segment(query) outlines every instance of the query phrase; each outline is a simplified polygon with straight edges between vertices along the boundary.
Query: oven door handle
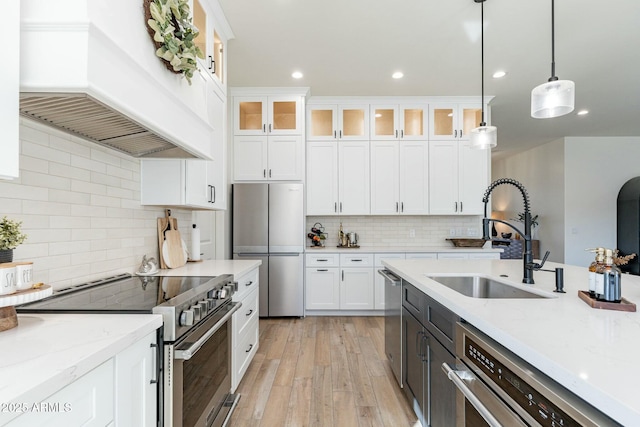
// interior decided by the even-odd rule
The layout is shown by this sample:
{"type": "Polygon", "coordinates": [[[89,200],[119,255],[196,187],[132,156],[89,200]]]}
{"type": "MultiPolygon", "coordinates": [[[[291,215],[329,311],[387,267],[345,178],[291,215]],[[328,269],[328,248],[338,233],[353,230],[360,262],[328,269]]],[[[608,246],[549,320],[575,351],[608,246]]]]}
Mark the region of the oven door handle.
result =
{"type": "Polygon", "coordinates": [[[218,331],[238,309],[242,306],[242,302],[232,303],[232,308],[212,327],[200,338],[187,349],[176,349],[174,353],[174,359],[179,360],[187,360],[191,359],[210,337],[218,331]]]}
{"type": "Polygon", "coordinates": [[[453,370],[446,362],[442,364],[442,369],[446,374],[449,380],[451,380],[458,389],[462,392],[465,397],[473,406],[487,423],[492,427],[502,427],[502,425],[492,414],[469,388],[465,383],[465,380],[478,380],[470,371],[462,370],[453,370]]]}

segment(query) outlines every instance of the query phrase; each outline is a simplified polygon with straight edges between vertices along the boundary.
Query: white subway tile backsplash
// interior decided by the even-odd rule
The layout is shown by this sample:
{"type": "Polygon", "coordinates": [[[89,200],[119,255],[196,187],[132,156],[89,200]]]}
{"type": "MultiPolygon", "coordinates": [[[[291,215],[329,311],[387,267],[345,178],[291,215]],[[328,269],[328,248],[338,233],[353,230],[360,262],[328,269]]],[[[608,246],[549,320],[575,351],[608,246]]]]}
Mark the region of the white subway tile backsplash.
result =
{"type": "MultiPolygon", "coordinates": [[[[0,217],[6,215],[15,214],[19,214],[21,211],[22,204],[20,200],[3,197],[0,197],[0,217]]],[[[13,217],[14,215],[10,215],[13,217]]]]}
{"type": "Polygon", "coordinates": [[[99,195],[106,195],[107,189],[107,185],[83,181],[71,180],[71,191],[85,193],[99,195]]]}
{"type": "Polygon", "coordinates": [[[91,195],[91,204],[93,205],[109,207],[120,207],[120,199],[116,197],[103,196],[99,195],[91,195]]]}
{"type": "Polygon", "coordinates": [[[106,216],[107,208],[102,206],[82,205],[71,205],[71,210],[70,214],[73,216],[77,216],[102,217],[106,216]]]}
{"type": "MultiPolygon", "coordinates": [[[[42,126],[40,126],[35,122],[25,119],[21,119],[21,123],[24,123],[28,122],[28,125],[20,126],[19,137],[21,141],[27,141],[32,143],[36,143],[45,146],[49,146],[50,132],[44,131],[42,126]]],[[[22,158],[21,161],[22,164],[22,158]]]]}
{"type": "Polygon", "coordinates": [[[48,174],[48,168],[49,162],[46,160],[25,155],[20,157],[20,161],[21,177],[25,171],[30,171],[48,174]]]}
{"type": "Polygon", "coordinates": [[[110,176],[117,177],[130,180],[133,179],[133,171],[121,168],[121,167],[111,165],[107,165],[107,167],[106,174],[110,176]]]}
{"type": "Polygon", "coordinates": [[[71,156],[70,153],[63,152],[51,147],[28,141],[21,140],[21,153],[25,155],[49,161],[50,162],[54,162],[61,165],[69,165],[71,156]]]}
{"type": "Polygon", "coordinates": [[[71,160],[71,164],[73,164],[73,157],[78,156],[84,158],[85,160],[89,158],[90,154],[90,150],[85,141],[79,140],[73,140],[69,135],[62,136],[52,135],[50,138],[50,148],[64,152],[72,154],[71,160]]]}
{"type": "Polygon", "coordinates": [[[105,164],[98,161],[93,160],[87,157],[78,156],[73,154],[71,157],[71,166],[82,169],[86,169],[92,171],[102,173],[106,173],[106,169],[107,169],[105,164]]]}
{"type": "Polygon", "coordinates": [[[22,169],[20,176],[20,180],[21,184],[26,185],[41,187],[52,189],[67,190],[71,190],[71,180],[68,178],[53,176],[47,173],[37,172],[22,169]]]}
{"type": "Polygon", "coordinates": [[[122,178],[114,176],[110,176],[104,173],[92,172],[91,175],[91,182],[97,184],[102,184],[108,187],[118,187],[122,178]]]}
{"type": "Polygon", "coordinates": [[[120,156],[108,152],[103,148],[94,147],[91,151],[90,155],[91,159],[98,163],[102,164],[106,173],[106,165],[111,165],[120,167],[123,163],[130,164],[130,163],[137,164],[137,162],[131,162],[124,159],[120,156]]]}
{"type": "Polygon", "coordinates": [[[71,178],[77,180],[85,181],[89,181],[91,177],[91,173],[89,170],[81,169],[69,165],[65,165],[60,163],[50,162],[49,167],[49,174],[56,176],[71,178]]]}
{"type": "Polygon", "coordinates": [[[62,216],[51,216],[49,222],[51,228],[58,228],[77,229],[90,228],[91,222],[89,217],[62,216]]]}
{"type": "Polygon", "coordinates": [[[14,181],[2,181],[0,189],[0,197],[4,198],[36,200],[48,200],[48,189],[34,186],[23,185],[14,181]]]}
{"type": "Polygon", "coordinates": [[[75,205],[88,205],[90,202],[90,195],[86,193],[81,193],[61,190],[51,189],[49,192],[49,200],[52,202],[60,202],[75,205]]]}
{"type": "Polygon", "coordinates": [[[85,252],[90,250],[90,241],[85,240],[85,241],[72,241],[53,242],[49,244],[49,255],[57,255],[72,254],[78,252],[85,252]]]}

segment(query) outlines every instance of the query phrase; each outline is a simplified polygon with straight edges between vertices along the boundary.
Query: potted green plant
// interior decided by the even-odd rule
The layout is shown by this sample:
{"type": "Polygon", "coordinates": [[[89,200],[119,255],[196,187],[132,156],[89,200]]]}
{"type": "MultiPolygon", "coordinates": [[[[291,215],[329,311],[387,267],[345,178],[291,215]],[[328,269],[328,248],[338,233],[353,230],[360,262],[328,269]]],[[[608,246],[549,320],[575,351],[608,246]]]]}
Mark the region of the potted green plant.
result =
{"type": "MultiPolygon", "coordinates": [[[[537,235],[537,228],[539,224],[538,219],[539,215],[535,214],[537,215],[531,215],[531,225],[532,229],[531,231],[532,235],[532,238],[537,235]]],[[[525,216],[524,212],[519,212],[518,214],[517,212],[517,217],[511,219],[514,221],[520,222],[524,224],[525,216]]]]}
{"type": "Polygon", "coordinates": [[[26,240],[27,236],[21,232],[21,228],[22,222],[18,222],[10,219],[5,216],[0,220],[0,263],[13,262],[13,249],[14,249],[26,240]]]}

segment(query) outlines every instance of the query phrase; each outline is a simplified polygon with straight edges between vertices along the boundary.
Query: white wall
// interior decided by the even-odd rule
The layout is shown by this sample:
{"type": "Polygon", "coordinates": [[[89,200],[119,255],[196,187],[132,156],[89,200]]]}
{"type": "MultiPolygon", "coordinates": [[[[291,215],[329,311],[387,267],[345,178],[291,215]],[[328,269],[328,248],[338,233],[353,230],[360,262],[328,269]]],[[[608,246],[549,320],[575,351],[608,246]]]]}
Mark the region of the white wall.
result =
{"type": "Polygon", "coordinates": [[[588,265],[593,259],[593,255],[583,250],[599,246],[615,249],[617,245],[617,198],[620,188],[630,179],[640,175],[640,137],[566,137],[565,142],[565,224],[565,257],[567,264],[588,265]]]}
{"type": "MultiPolygon", "coordinates": [[[[14,251],[14,260],[34,261],[34,279],[58,288],[125,272],[133,273],[139,266],[144,254],[158,258],[157,228],[156,219],[165,215],[162,207],[140,206],[140,169],[139,160],[23,118],[20,127],[21,150],[20,157],[20,178],[12,181],[0,181],[0,215],[23,222],[22,227],[29,239],[14,251]]],[[[172,216],[176,216],[183,238],[189,246],[191,211],[172,208],[172,216]]]]}
{"type": "MultiPolygon", "coordinates": [[[[568,137],[507,158],[494,161],[492,165],[493,179],[511,177],[522,182],[528,190],[532,204],[532,212],[540,214],[540,224],[539,236],[542,251],[551,250],[550,260],[586,266],[593,260],[593,255],[584,249],[600,246],[616,248],[616,234],[617,196],[621,186],[630,179],[640,175],[640,137],[568,137]]],[[[495,190],[492,202],[494,208],[521,209],[522,203],[517,192],[506,195],[495,190]]]]}
{"type": "MultiPolygon", "coordinates": [[[[563,140],[558,140],[492,163],[492,180],[506,177],[515,179],[522,183],[526,189],[530,199],[530,207],[532,215],[539,215],[537,237],[540,241],[541,256],[547,250],[551,252],[549,260],[560,262],[564,262],[564,244],[563,240],[564,220],[564,163],[563,140]]],[[[519,212],[523,212],[523,202],[521,194],[515,187],[508,185],[501,185],[495,189],[492,195],[492,206],[494,210],[506,212],[506,219],[513,218],[519,212]]],[[[522,223],[514,223],[517,227],[522,228],[522,223]]],[[[497,228],[500,233],[502,228],[497,228]]]]}

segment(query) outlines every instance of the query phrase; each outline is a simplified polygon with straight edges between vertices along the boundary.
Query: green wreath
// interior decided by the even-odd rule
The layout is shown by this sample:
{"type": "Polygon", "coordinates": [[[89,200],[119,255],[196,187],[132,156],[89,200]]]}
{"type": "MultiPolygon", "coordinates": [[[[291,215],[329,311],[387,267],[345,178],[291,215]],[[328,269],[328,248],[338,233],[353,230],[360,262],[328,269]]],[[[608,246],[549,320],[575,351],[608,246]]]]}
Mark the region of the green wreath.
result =
{"type": "Polygon", "coordinates": [[[200,48],[194,43],[194,39],[199,35],[198,29],[193,25],[187,0],[147,0],[148,4],[147,10],[147,24],[152,31],[149,31],[157,47],[156,55],[166,61],[167,68],[176,73],[182,73],[190,84],[194,73],[198,69],[196,58],[204,59],[204,55],[200,48]]]}

